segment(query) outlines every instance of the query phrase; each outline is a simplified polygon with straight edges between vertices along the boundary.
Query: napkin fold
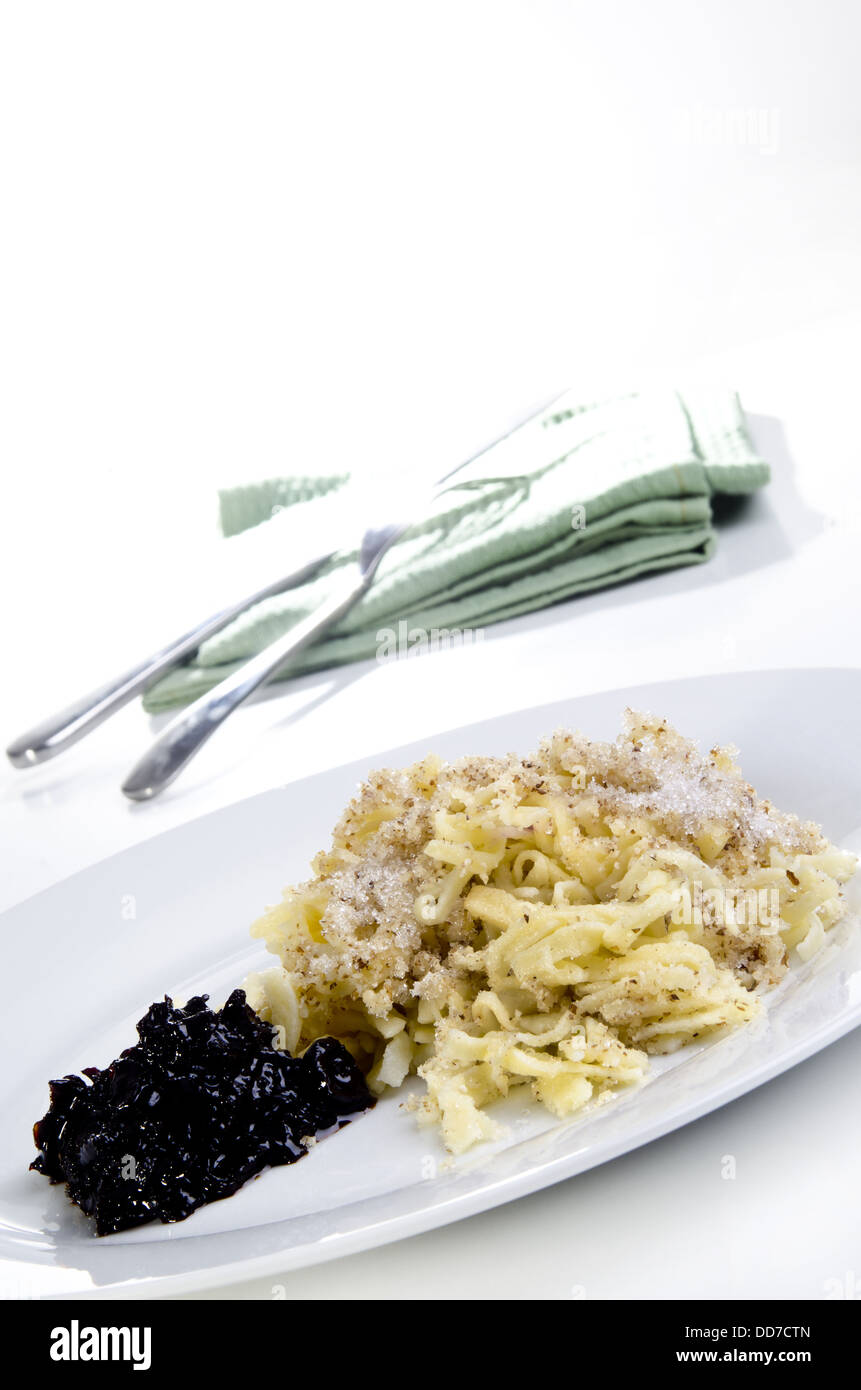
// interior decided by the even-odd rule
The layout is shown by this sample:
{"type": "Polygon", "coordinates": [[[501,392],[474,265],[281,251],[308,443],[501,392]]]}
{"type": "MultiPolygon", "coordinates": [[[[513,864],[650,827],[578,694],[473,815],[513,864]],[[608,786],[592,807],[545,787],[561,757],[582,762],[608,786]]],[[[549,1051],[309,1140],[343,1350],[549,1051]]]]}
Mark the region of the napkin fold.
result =
{"type": "MultiPolygon", "coordinates": [[[[278,679],[380,655],[403,647],[403,634],[419,634],[409,645],[420,646],[420,635],[461,631],[465,640],[488,625],[648,573],[707,561],[716,544],[711,502],[715,494],[749,494],[769,481],[769,467],[755,452],[738,397],[732,392],[699,388],[690,390],[642,392],[584,405],[572,393],[492,447],[454,479],[384,558],[370,591],[328,633],[292,660],[278,679]]],[[[243,662],[320,605],[358,549],[341,551],[311,582],[257,604],[203,646],[190,663],[171,672],[148,691],[143,704],[151,713],[182,705],[206,692],[243,662]]],[[[274,513],[314,499],[350,498],[351,475],[347,472],[324,477],[283,477],[220,492],[221,527],[225,537],[267,523],[274,513]]]]}

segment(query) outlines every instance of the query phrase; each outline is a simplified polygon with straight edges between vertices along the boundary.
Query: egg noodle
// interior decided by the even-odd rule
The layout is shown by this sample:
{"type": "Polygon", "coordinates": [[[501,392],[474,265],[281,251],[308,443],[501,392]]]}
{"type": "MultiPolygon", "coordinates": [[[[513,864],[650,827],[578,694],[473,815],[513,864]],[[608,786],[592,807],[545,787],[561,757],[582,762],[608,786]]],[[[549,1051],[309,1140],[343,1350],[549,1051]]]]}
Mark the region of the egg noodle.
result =
{"type": "Polygon", "coordinates": [[[612,744],[558,731],[532,757],[469,757],[447,765],[432,755],[404,770],[377,771],[362,785],[335,829],[332,847],[315,857],[313,879],[292,889],[251,928],[282,963],[247,980],[248,1001],[279,1029],[280,1044],[294,1051],[327,1034],[339,1037],[367,1070],[370,1087],[378,1094],[417,1071],[427,1090],[413,1105],[421,1122],[439,1122],[446,1146],[455,1153],[499,1132],[485,1106],[522,1085],[559,1118],[644,1077],[649,1053],[667,1052],[745,1023],[760,1009],[760,994],[780,981],[793,948],[803,960],[815,953],[845,909],[839,887],[854,873],[855,858],[828,843],[817,827],[775,810],[744,781],[729,748],[704,753],[661,720],[627,711],[622,734],[612,744]]]}

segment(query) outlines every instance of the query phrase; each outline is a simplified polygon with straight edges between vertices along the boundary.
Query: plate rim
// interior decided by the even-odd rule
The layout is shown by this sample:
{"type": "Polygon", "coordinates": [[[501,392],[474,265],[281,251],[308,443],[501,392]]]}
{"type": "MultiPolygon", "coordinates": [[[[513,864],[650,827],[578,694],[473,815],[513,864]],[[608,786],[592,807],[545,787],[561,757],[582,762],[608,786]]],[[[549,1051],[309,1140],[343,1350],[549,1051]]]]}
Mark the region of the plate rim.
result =
{"type": "MultiPolygon", "coordinates": [[[[13,1280],[31,1280],[36,1288],[33,1297],[42,1300],[121,1300],[188,1295],[271,1275],[289,1273],[417,1235],[493,1209],[635,1151],[753,1091],[826,1048],[861,1025],[861,998],[853,1006],[818,1026],[767,1062],[745,1068],[692,1103],[681,1096],[641,1128],[590,1145],[588,1162],[576,1151],[489,1182],[474,1190],[457,1193],[441,1203],[424,1206],[297,1245],[242,1258],[231,1257],[215,1265],[172,1273],[145,1274],[96,1286],[38,1291],[37,1285],[45,1264],[1,1257],[0,1266],[13,1280]]],[[[257,791],[166,828],[82,868],[5,909],[0,916],[0,927],[19,911],[112,863],[119,863],[214,818],[227,816],[271,798],[278,799],[326,776],[341,777],[405,755],[427,740],[488,728],[525,714],[531,716],[591,699],[608,699],[627,692],[696,684],[715,677],[692,675],[582,694],[512,710],[464,725],[453,725],[389,749],[384,749],[257,791]]],[[[719,673],[725,679],[807,675],[826,681],[829,675],[861,678],[859,667],[829,666],[819,667],[771,667],[719,673]]],[[[378,1199],[365,1197],[333,1209],[342,1211],[378,1199]]],[[[53,1264],[52,1271],[73,1266],[53,1264]]]]}
{"type": "Polygon", "coordinates": [[[476,1191],[456,1196],[445,1207],[424,1207],[415,1212],[390,1218],[397,1230],[388,1233],[385,1221],[282,1251],[230,1262],[204,1270],[144,1277],[137,1280],[66,1292],[48,1292],[38,1297],[46,1301],[90,1300],[121,1301],[201,1292],[224,1286],[226,1270],[233,1284],[280,1273],[285,1275],[439,1229],[530,1195],[638,1150],[752,1092],[832,1045],[861,1025],[861,1001],[837,1023],[826,1026],[768,1066],[752,1081],[745,1074],[703,1099],[702,1104],[671,1107],[647,1130],[607,1146],[609,1150],[583,1168],[577,1165],[578,1154],[568,1155],[476,1191]],[[679,1108],[686,1118],[677,1124],[679,1108]]]}

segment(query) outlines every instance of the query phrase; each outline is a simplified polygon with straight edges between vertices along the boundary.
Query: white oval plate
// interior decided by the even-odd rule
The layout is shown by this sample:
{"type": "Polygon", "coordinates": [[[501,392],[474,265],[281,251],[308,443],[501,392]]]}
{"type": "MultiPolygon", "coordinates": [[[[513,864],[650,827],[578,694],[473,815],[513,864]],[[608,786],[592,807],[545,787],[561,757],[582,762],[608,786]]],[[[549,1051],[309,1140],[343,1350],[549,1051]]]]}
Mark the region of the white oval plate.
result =
{"type": "Polygon", "coordinates": [[[815,961],[795,969],[770,998],[765,1017],[741,1032],[653,1064],[651,1079],[603,1107],[560,1124],[516,1096],[497,1111],[509,1129],[505,1139],[452,1161],[431,1131],[420,1130],[393,1095],[292,1167],[268,1171],[227,1201],[213,1203],[179,1225],[154,1225],[100,1239],[59,1188],[30,1172],[32,1122],[46,1109],[48,1079],[87,1065],[105,1065],[135,1039],[134,1025],[151,1001],[169,993],[179,1000],[206,990],[217,1004],[253,968],[269,960],[248,938],[247,926],[287,883],[305,878],[310,857],[327,842],[336,818],[369,766],[406,764],[432,748],[445,756],[527,750],[556,726],[578,726],[592,737],[612,737],[626,705],[662,714],[705,744],[736,743],[746,776],[779,806],[820,822],[833,840],[857,852],[860,848],[861,672],[831,670],[745,673],[632,688],[535,708],[463,728],[258,795],[149,840],[39,894],[0,918],[5,959],[4,1066],[0,1086],[5,1141],[0,1166],[0,1290],[6,1297],[172,1294],[297,1268],[387,1242],[471,1215],[584,1171],[679,1127],[767,1081],[861,1023],[861,935],[851,917],[815,961]]]}

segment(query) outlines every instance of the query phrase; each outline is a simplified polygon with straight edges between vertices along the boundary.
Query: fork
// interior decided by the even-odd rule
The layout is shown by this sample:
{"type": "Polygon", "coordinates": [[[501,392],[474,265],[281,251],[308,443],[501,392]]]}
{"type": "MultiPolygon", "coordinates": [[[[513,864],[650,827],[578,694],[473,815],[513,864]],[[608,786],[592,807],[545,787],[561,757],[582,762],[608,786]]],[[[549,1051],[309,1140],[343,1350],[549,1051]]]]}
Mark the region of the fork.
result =
{"type": "Polygon", "coordinates": [[[23,769],[34,766],[56,756],[81,739],[137,695],[151,686],[162,674],[186,660],[206,641],[257,602],[280,593],[311,578],[337,552],[335,547],[318,555],[225,607],[118,676],[79,698],[58,713],[43,720],[7,745],[6,753],[13,766],[23,769]]]}
{"type": "Polygon", "coordinates": [[[413,522],[411,518],[379,527],[368,527],[362,538],[356,563],[319,608],[300,621],[189,706],[169,724],[135,765],[122,784],[122,792],[133,801],[149,801],[171,783],[233,711],[275,675],[283,665],[341,618],[368,589],[384,555],[413,522]]]}
{"type": "MultiPolygon", "coordinates": [[[[167,788],[214,733],[241,704],[276,675],[289,660],[344,616],[369,588],[385,554],[421,515],[421,506],[413,496],[396,520],[364,530],[356,564],[323,604],[189,706],[169,724],[132,769],[121,786],[124,794],[134,802],[148,801],[167,788]]],[[[522,418],[501,435],[437,479],[428,493],[423,487],[418,490],[428,503],[454,478],[526,425],[536,421],[564,397],[564,392],[522,418]]]]}
{"type": "MultiPolygon", "coordinates": [[[[174,779],[225,719],[303,648],[339,620],[368,589],[385,554],[420,514],[418,507],[403,507],[400,518],[381,526],[369,526],[362,535],[357,563],[318,609],[256,655],[172,721],[128,775],[121,789],[132,801],[152,799],[174,779]]],[[[149,657],[19,736],[6,748],[7,756],[16,768],[31,768],[77,742],[138,694],[150,687],[162,674],[191,657],[202,644],[259,601],[296,586],[311,578],[344,547],[345,535],[329,539],[313,557],[295,565],[291,571],[222,609],[149,657]]],[[[429,502],[447,482],[526,425],[536,421],[565,396],[563,392],[519,420],[505,432],[438,479],[425,497],[429,502]]]]}

